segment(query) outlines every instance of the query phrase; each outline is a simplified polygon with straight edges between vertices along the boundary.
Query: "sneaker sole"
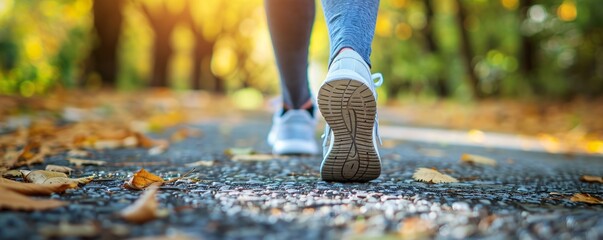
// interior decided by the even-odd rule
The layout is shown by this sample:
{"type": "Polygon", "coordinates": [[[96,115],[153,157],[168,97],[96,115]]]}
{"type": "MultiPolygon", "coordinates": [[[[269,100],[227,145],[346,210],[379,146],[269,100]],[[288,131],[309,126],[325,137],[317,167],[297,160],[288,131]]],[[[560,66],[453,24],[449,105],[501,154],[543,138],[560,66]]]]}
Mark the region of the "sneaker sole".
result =
{"type": "Polygon", "coordinates": [[[373,131],[376,113],[376,103],[375,98],[368,86],[358,80],[344,79],[325,82],[321,87],[318,93],[318,104],[320,111],[333,132],[333,147],[323,161],[321,168],[321,178],[326,181],[349,182],[364,182],[379,178],[381,170],[381,163],[376,149],[373,142],[373,131]]]}

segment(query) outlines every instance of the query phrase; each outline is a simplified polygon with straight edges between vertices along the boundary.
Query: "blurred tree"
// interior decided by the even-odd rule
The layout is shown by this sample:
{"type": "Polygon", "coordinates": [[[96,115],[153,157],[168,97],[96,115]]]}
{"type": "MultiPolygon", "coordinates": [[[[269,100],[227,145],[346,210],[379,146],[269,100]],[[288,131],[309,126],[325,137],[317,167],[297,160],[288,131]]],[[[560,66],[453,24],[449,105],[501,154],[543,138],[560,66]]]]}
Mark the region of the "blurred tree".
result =
{"type": "Polygon", "coordinates": [[[123,18],[122,12],[124,4],[124,0],[93,0],[93,25],[96,33],[97,39],[96,43],[91,55],[90,62],[90,72],[99,74],[103,85],[113,87],[116,85],[119,64],[117,56],[118,55],[117,48],[122,28],[123,18]]]}
{"type": "Polygon", "coordinates": [[[478,99],[482,98],[483,96],[480,85],[480,81],[477,75],[474,70],[475,68],[473,61],[474,56],[472,48],[472,44],[470,39],[469,34],[466,28],[467,18],[467,8],[462,0],[456,0],[457,8],[457,22],[458,28],[460,32],[460,44],[459,48],[461,53],[461,57],[464,63],[467,76],[466,77],[470,90],[471,88],[472,97],[478,99]]]}
{"type": "MultiPolygon", "coordinates": [[[[435,17],[435,13],[433,4],[433,0],[425,0],[424,3],[426,23],[425,27],[423,29],[423,33],[425,37],[425,44],[427,52],[432,55],[438,56],[441,52],[436,40],[434,26],[435,17]]],[[[450,90],[446,79],[441,72],[438,71],[435,76],[433,87],[436,94],[440,97],[450,97],[450,90]]]]}
{"type": "Polygon", "coordinates": [[[154,33],[153,38],[153,60],[151,78],[149,85],[153,87],[167,87],[169,75],[168,69],[169,65],[168,64],[173,52],[171,41],[172,34],[176,25],[185,19],[185,15],[186,9],[183,7],[169,7],[167,1],[162,1],[154,5],[142,3],[138,4],[141,10],[147,19],[154,33]]]}

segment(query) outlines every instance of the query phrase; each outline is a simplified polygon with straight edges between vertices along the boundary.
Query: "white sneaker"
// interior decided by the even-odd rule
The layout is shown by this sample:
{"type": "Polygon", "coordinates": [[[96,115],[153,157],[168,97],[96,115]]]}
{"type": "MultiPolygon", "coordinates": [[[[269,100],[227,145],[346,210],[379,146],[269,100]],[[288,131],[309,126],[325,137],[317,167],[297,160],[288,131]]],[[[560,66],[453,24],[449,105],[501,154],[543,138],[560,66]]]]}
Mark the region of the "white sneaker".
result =
{"type": "Polygon", "coordinates": [[[317,120],[306,109],[291,109],[282,114],[282,110],[275,113],[273,119],[273,125],[268,136],[268,143],[272,146],[274,154],[318,154],[318,149],[315,138],[315,131],[317,120]]]}
{"type": "Polygon", "coordinates": [[[326,181],[352,182],[362,182],[375,179],[380,176],[381,166],[377,143],[380,139],[378,133],[378,124],[375,86],[380,86],[383,81],[382,75],[378,73],[371,75],[370,69],[359,54],[352,50],[344,50],[332,62],[325,81],[318,92],[318,106],[327,123],[323,137],[323,161],[321,167],[321,178],[326,181]],[[373,81],[379,79],[377,83],[373,81]]]}

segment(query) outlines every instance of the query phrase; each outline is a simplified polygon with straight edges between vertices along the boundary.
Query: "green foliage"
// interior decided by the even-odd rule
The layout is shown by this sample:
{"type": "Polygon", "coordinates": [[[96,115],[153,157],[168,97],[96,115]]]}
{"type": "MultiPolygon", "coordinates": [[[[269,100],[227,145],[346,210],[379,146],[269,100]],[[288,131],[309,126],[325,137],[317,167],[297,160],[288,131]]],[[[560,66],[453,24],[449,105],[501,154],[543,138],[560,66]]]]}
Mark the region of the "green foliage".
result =
{"type": "MultiPolygon", "coordinates": [[[[574,0],[534,1],[534,5],[524,6],[526,1],[516,0],[471,1],[467,0],[382,0],[372,54],[373,70],[382,72],[386,79],[383,95],[391,98],[409,96],[436,96],[469,99],[473,98],[464,59],[469,59],[471,69],[478,79],[478,89],[486,97],[524,97],[568,98],[581,95],[596,96],[603,94],[603,41],[603,5],[597,0],[574,0]],[[462,51],[462,31],[468,33],[469,51],[462,51]],[[466,19],[458,21],[459,9],[465,9],[466,19]]],[[[62,0],[58,1],[4,0],[0,7],[0,94],[19,94],[25,96],[44,93],[55,86],[76,87],[85,82],[99,83],[99,76],[87,72],[89,57],[95,38],[92,20],[92,0],[62,0]]],[[[277,75],[261,1],[216,0],[206,4],[202,1],[192,1],[193,24],[179,24],[171,37],[174,52],[169,63],[171,86],[185,89],[191,76],[194,34],[199,32],[213,49],[210,58],[202,60],[210,63],[206,69],[222,81],[227,93],[253,86],[264,93],[273,93],[278,90],[277,75]]],[[[124,19],[118,51],[118,87],[125,89],[139,88],[146,85],[152,71],[153,29],[136,3],[157,7],[161,1],[126,1],[122,12],[124,19]]],[[[326,68],[328,45],[324,18],[318,13],[311,45],[311,76],[319,81],[326,68]],[[320,70],[316,71],[316,63],[321,63],[320,70]]],[[[182,11],[185,0],[164,1],[170,11],[182,11]]]]}

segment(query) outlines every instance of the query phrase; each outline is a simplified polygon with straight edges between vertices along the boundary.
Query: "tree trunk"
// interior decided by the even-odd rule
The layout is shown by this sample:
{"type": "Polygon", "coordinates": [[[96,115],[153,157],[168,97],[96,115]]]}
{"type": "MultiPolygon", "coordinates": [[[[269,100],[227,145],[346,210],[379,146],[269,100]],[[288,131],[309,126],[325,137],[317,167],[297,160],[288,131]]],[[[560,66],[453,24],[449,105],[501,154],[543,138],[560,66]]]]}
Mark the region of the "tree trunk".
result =
{"type": "Polygon", "coordinates": [[[169,72],[168,69],[169,65],[169,61],[173,51],[169,42],[169,37],[171,34],[166,35],[156,34],[155,41],[153,48],[153,69],[150,84],[148,84],[152,87],[167,87],[168,85],[169,72]]]}
{"type": "MultiPolygon", "coordinates": [[[[434,22],[435,16],[433,8],[432,0],[425,0],[426,16],[427,22],[425,27],[423,31],[426,41],[426,47],[428,52],[436,57],[439,53],[439,48],[435,40],[434,27],[434,22]]],[[[450,96],[450,90],[445,78],[442,76],[442,72],[439,72],[436,77],[435,83],[434,85],[434,89],[436,93],[439,97],[446,97],[450,96]]]]}
{"type": "MultiPolygon", "coordinates": [[[[542,91],[541,87],[539,86],[538,79],[535,78],[534,70],[536,69],[535,52],[536,47],[534,42],[533,37],[521,34],[521,50],[519,58],[520,64],[520,70],[527,83],[534,94],[540,95],[542,91]]],[[[520,2],[520,10],[521,12],[519,21],[520,23],[524,21],[529,17],[528,14],[529,7],[533,5],[533,0],[525,0],[520,2]]]]}
{"type": "Polygon", "coordinates": [[[89,72],[98,73],[100,76],[104,86],[113,87],[117,84],[118,63],[117,48],[123,21],[122,8],[123,10],[123,0],[93,0],[93,24],[98,40],[92,52],[90,63],[89,72]]]}
{"type": "Polygon", "coordinates": [[[460,41],[460,46],[462,57],[466,70],[468,83],[472,93],[473,97],[477,99],[482,99],[483,95],[480,88],[479,80],[476,73],[475,74],[474,67],[472,61],[474,55],[472,51],[468,30],[463,26],[467,18],[467,15],[465,7],[461,0],[456,0],[457,6],[458,7],[457,22],[459,29],[461,38],[460,41]]]}

